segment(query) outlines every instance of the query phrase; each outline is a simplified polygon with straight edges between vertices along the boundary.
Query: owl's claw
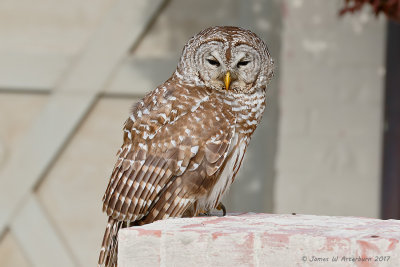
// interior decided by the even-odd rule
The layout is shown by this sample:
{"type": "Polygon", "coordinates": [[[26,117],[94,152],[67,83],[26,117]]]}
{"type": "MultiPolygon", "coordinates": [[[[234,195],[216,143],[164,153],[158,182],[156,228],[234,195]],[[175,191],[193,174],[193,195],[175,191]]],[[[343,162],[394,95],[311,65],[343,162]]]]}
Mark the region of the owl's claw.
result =
{"type": "MultiPolygon", "coordinates": [[[[211,213],[210,210],[199,210],[196,216],[215,216],[216,214],[211,213]]],[[[225,216],[226,214],[226,209],[224,205],[220,202],[215,208],[215,209],[220,210],[222,210],[223,215],[221,216],[225,216]]]]}
{"type": "Polygon", "coordinates": [[[224,217],[226,214],[226,208],[220,201],[216,208],[218,210],[222,210],[223,214],[224,217]]]}

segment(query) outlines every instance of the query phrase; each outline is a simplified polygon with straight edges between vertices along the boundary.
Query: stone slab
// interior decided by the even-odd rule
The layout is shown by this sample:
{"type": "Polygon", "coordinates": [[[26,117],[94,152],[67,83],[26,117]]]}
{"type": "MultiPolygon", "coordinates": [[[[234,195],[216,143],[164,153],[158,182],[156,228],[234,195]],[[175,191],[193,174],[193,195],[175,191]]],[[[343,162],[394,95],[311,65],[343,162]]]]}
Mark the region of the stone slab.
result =
{"type": "Polygon", "coordinates": [[[247,213],[220,217],[206,217],[171,219],[157,222],[139,227],[134,227],[121,230],[119,236],[119,246],[118,267],[138,266],[288,266],[400,266],[400,220],[385,220],[357,217],[343,217],[304,215],[283,215],[247,213]]]}

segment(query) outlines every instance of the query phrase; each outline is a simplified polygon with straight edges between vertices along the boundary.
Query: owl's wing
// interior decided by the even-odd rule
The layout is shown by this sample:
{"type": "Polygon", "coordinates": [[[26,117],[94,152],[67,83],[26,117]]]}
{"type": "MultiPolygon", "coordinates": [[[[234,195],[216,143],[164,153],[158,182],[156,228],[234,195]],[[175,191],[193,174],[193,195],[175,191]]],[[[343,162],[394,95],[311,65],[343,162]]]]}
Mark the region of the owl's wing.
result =
{"type": "Polygon", "coordinates": [[[195,194],[200,192],[204,183],[212,183],[211,179],[223,164],[228,153],[228,149],[234,134],[234,118],[228,107],[209,96],[209,92],[199,96],[193,97],[193,101],[187,98],[178,99],[182,92],[174,96],[169,95],[154,101],[154,95],[146,96],[143,103],[138,105],[134,111],[135,120],[127,121],[125,129],[125,141],[119,153],[118,160],[112,173],[110,181],[103,199],[103,209],[113,218],[132,222],[139,220],[152,212],[154,216],[147,216],[156,219],[179,215],[190,205],[195,201],[195,194]],[[146,105],[146,101],[163,102],[165,104],[158,106],[151,106],[151,102],[146,105]]]}

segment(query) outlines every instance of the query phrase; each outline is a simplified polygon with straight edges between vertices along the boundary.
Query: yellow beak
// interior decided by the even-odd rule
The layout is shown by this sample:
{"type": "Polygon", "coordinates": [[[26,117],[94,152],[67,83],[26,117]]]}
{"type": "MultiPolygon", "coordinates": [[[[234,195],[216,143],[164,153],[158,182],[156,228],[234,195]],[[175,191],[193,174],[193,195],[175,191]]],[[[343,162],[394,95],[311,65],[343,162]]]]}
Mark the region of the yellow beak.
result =
{"type": "Polygon", "coordinates": [[[224,81],[226,90],[229,90],[229,88],[231,81],[231,75],[229,71],[227,71],[226,76],[225,74],[224,81]]]}

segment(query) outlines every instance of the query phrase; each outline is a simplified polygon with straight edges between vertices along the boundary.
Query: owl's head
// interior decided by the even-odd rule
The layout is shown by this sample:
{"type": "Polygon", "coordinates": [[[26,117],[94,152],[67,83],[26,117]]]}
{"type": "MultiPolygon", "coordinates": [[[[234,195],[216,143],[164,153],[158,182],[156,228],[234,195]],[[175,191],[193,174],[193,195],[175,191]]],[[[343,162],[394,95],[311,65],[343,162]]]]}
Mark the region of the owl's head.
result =
{"type": "Polygon", "coordinates": [[[252,93],[258,89],[265,89],[273,74],[273,61],[265,44],[258,36],[251,31],[236,27],[225,26],[223,27],[218,26],[203,30],[188,41],[184,48],[175,76],[183,82],[200,86],[204,86],[224,92],[247,93],[252,93]]]}

